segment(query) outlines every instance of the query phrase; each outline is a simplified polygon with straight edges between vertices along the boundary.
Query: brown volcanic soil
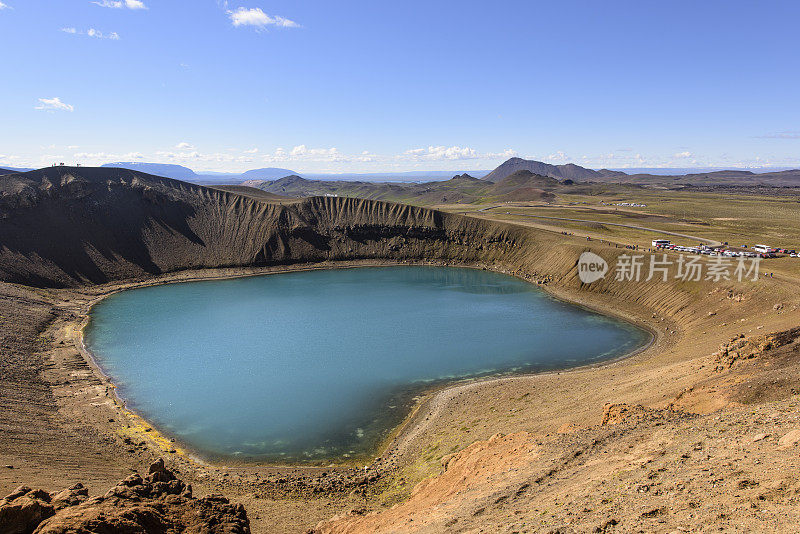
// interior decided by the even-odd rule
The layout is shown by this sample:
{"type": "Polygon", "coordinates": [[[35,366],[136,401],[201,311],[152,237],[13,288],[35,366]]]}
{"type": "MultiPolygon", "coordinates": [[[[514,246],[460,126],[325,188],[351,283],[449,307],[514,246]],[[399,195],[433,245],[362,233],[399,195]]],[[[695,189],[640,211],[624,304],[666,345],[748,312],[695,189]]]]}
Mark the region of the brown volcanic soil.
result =
{"type": "Polygon", "coordinates": [[[796,505],[800,497],[800,479],[797,475],[800,422],[797,417],[800,356],[800,332],[796,329],[787,336],[787,345],[751,354],[736,372],[722,371],[702,387],[718,389],[722,410],[703,417],[687,411],[680,400],[658,410],[629,404],[605,404],[601,417],[586,427],[567,422],[556,430],[498,434],[442,458],[442,473],[419,483],[412,491],[410,499],[394,507],[367,513],[363,507],[318,524],[316,533],[387,532],[470,532],[485,529],[495,532],[598,532],[611,531],[676,532],[703,530],[742,531],[795,531],[800,523],[796,505]],[[752,401],[766,383],[775,402],[752,401]]]}
{"type": "Polygon", "coordinates": [[[323,531],[538,531],[560,527],[577,530],[661,530],[717,528],[752,530],[796,530],[795,450],[785,435],[800,427],[796,415],[798,344],[793,340],[765,350],[761,334],[797,327],[800,292],[797,280],[778,277],[745,283],[619,282],[611,278],[586,286],[577,279],[576,258],[588,248],[611,262],[621,250],[612,246],[539,230],[394,204],[342,198],[311,198],[287,206],[120,169],[57,168],[0,177],[0,435],[0,495],[22,484],[56,491],[80,481],[96,494],[163,454],[179,477],[194,486],[196,494],[222,492],[246,506],[254,532],[298,532],[353,508],[359,513],[319,525],[323,531]],[[421,262],[489,268],[542,284],[552,294],[631,319],[659,333],[648,350],[614,364],[559,373],[467,382],[427,395],[380,460],[366,470],[340,467],[209,466],[195,460],[121,405],[109,384],[81,352],[79,329],[91,304],[106,294],[127,287],[204,277],[235,276],[294,268],[421,262]],[[442,474],[419,488],[411,499],[393,509],[423,477],[442,474]],[[630,406],[609,408],[602,427],[606,403],[630,406]]]}

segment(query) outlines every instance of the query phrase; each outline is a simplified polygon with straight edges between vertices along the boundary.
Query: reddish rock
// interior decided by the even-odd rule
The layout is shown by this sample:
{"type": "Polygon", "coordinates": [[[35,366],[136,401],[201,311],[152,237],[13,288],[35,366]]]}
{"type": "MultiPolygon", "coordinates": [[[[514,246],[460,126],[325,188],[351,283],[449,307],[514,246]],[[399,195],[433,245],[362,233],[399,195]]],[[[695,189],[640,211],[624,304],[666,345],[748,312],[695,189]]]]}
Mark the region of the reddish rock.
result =
{"type": "Polygon", "coordinates": [[[162,459],[149,466],[148,474],[144,478],[137,474],[130,475],[101,497],[88,498],[88,492],[79,484],[65,490],[51,494],[44,491],[21,487],[0,502],[0,531],[4,534],[120,534],[163,533],[250,534],[249,521],[243,505],[231,503],[224,496],[214,495],[198,499],[192,497],[191,487],[175,477],[165,466],[162,459]]]}
{"type": "Polygon", "coordinates": [[[55,508],[51,503],[50,495],[42,490],[33,490],[27,486],[22,486],[0,501],[0,531],[4,534],[27,534],[31,532],[44,520],[55,514],[55,508]]]}

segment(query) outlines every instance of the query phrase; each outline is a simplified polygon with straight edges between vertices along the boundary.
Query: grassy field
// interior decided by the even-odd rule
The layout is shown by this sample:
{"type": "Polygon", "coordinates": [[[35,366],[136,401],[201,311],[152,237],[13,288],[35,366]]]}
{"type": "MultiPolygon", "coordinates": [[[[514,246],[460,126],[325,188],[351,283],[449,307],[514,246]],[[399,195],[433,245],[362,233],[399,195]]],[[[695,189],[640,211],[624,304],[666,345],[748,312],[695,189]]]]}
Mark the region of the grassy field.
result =
{"type": "MultiPolygon", "coordinates": [[[[445,211],[464,213],[485,218],[572,233],[622,244],[650,248],[652,239],[664,237],[680,245],[696,245],[700,239],[729,243],[732,246],[763,244],[800,250],[800,200],[796,197],[769,197],[740,194],[674,191],[622,187],[610,187],[598,194],[569,194],[559,193],[553,203],[530,202],[488,203],[469,206],[448,204],[435,206],[445,211]],[[620,203],[644,204],[645,208],[615,205],[620,203]],[[662,235],[655,231],[683,234],[688,237],[662,235]],[[556,219],[579,219],[586,222],[560,220],[556,219]],[[626,225],[640,228],[623,227],[614,225],[626,225]]],[[[763,261],[764,270],[800,276],[800,258],[777,258],[763,261]]]]}

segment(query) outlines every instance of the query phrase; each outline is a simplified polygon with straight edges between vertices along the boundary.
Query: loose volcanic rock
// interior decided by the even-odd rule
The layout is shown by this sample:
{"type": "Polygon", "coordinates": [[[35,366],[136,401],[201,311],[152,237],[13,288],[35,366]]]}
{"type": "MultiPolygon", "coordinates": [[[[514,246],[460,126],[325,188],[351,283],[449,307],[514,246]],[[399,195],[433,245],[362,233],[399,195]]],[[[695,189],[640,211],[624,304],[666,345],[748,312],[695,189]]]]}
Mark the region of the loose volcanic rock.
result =
{"type": "Polygon", "coordinates": [[[250,528],[246,512],[241,504],[232,504],[222,495],[212,495],[198,499],[193,497],[191,486],[179,480],[165,466],[163,460],[159,460],[151,465],[145,478],[136,473],[127,477],[101,497],[89,498],[87,490],[80,484],[59,492],[51,493],[22,486],[0,502],[0,533],[10,534],[141,533],[173,533],[184,532],[216,534],[249,534],[250,528]]]}
{"type": "Polygon", "coordinates": [[[51,502],[50,494],[42,490],[34,490],[25,486],[21,486],[0,501],[0,532],[7,534],[24,534],[32,532],[41,522],[55,514],[55,508],[51,502]]]}

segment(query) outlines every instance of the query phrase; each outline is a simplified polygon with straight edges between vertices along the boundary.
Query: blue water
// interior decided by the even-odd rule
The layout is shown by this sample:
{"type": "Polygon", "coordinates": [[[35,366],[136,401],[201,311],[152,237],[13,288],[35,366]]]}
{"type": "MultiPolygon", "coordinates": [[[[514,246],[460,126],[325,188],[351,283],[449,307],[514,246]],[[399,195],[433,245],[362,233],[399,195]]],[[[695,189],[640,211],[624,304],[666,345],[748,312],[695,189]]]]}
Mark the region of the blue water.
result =
{"type": "Polygon", "coordinates": [[[260,459],[308,460],[367,454],[407,414],[411,396],[435,381],[511,371],[532,371],[569,367],[611,358],[633,350],[650,339],[648,333],[625,323],[555,300],[532,285],[509,276],[473,269],[429,267],[386,267],[286,273],[238,279],[175,284],[131,290],[112,295],[94,307],[85,340],[101,366],[118,383],[120,394],[137,412],[196,451],[209,457],[230,456],[260,459]]]}

